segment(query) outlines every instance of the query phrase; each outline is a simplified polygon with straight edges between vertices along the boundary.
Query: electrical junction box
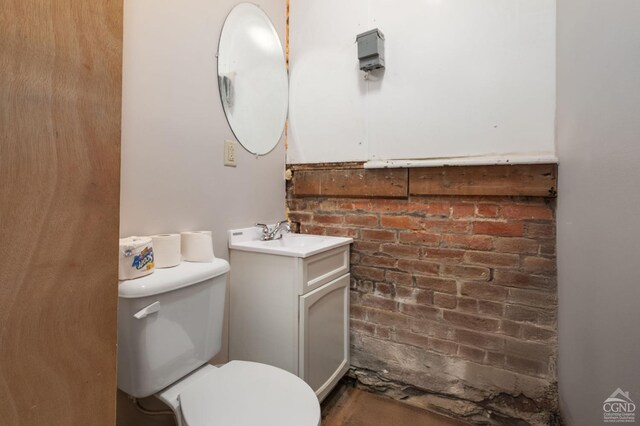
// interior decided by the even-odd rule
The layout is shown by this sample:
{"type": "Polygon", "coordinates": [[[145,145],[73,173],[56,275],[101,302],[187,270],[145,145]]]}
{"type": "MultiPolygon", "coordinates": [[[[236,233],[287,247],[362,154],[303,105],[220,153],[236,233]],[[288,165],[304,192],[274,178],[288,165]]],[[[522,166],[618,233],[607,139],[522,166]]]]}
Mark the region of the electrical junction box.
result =
{"type": "Polygon", "coordinates": [[[358,56],[360,63],[360,69],[363,71],[368,72],[373,70],[385,68],[384,40],[385,40],[383,33],[378,28],[357,35],[357,39],[356,39],[358,46],[358,56]]]}

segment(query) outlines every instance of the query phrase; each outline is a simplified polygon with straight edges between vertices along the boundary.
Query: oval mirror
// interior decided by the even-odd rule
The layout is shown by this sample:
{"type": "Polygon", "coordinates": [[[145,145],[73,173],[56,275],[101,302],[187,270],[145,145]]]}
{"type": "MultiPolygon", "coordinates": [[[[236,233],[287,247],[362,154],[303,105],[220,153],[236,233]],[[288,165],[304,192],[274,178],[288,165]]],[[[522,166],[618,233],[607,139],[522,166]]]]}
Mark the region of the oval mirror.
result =
{"type": "Polygon", "coordinates": [[[234,7],[225,20],[220,39],[218,54],[218,80],[221,99],[226,118],[235,136],[245,149],[254,154],[261,155],[268,153],[277,145],[282,135],[287,115],[288,103],[288,77],[283,49],[276,31],[267,15],[256,4],[242,3],[234,7]]]}

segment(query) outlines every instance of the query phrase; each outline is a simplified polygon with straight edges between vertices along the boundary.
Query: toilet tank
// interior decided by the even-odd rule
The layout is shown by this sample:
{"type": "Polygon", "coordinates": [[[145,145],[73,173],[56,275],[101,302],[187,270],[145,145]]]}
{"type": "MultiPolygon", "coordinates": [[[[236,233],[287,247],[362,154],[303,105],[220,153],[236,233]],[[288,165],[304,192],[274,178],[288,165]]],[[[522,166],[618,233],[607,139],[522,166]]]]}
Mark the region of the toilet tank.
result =
{"type": "Polygon", "coordinates": [[[197,263],[183,262],[174,268],[158,269],[150,275],[133,280],[119,282],[118,328],[118,357],[117,374],[118,386],[121,390],[134,397],[145,397],[153,394],[185,376],[207,362],[221,350],[226,287],[226,275],[230,268],[228,262],[220,258],[208,263],[197,263]]]}

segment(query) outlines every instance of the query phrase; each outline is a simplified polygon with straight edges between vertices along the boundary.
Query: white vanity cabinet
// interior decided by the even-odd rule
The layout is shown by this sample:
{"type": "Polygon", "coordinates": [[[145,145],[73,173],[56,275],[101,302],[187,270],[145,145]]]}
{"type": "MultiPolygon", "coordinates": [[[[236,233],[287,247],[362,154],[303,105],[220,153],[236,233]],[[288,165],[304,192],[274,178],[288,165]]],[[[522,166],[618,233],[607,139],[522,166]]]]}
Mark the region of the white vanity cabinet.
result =
{"type": "Polygon", "coordinates": [[[268,242],[254,242],[260,248],[262,243],[272,243],[273,247],[281,247],[288,244],[306,246],[287,254],[275,254],[268,249],[258,250],[246,246],[230,244],[230,297],[229,346],[230,359],[260,362],[282,368],[304,379],[312,387],[321,402],[349,368],[349,244],[352,239],[320,236],[326,243],[324,249],[307,250],[313,239],[300,243],[301,239],[296,241],[268,242]]]}

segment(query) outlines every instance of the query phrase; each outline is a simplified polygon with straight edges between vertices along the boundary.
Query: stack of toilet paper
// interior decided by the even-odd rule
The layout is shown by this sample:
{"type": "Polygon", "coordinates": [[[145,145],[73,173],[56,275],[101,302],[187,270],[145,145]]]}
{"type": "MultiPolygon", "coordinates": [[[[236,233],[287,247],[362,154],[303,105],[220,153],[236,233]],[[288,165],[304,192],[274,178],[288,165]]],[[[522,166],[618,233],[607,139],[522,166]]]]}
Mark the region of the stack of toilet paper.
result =
{"type": "Polygon", "coordinates": [[[155,268],[170,268],[179,265],[182,260],[190,262],[211,262],[214,258],[211,231],[193,231],[176,234],[160,234],[147,237],[131,237],[120,239],[119,280],[126,280],[138,278],[152,273],[155,268]]]}
{"type": "Polygon", "coordinates": [[[138,278],[149,274],[153,272],[155,265],[155,260],[152,239],[148,237],[129,237],[120,240],[119,245],[119,280],[125,280],[138,278]]]}

